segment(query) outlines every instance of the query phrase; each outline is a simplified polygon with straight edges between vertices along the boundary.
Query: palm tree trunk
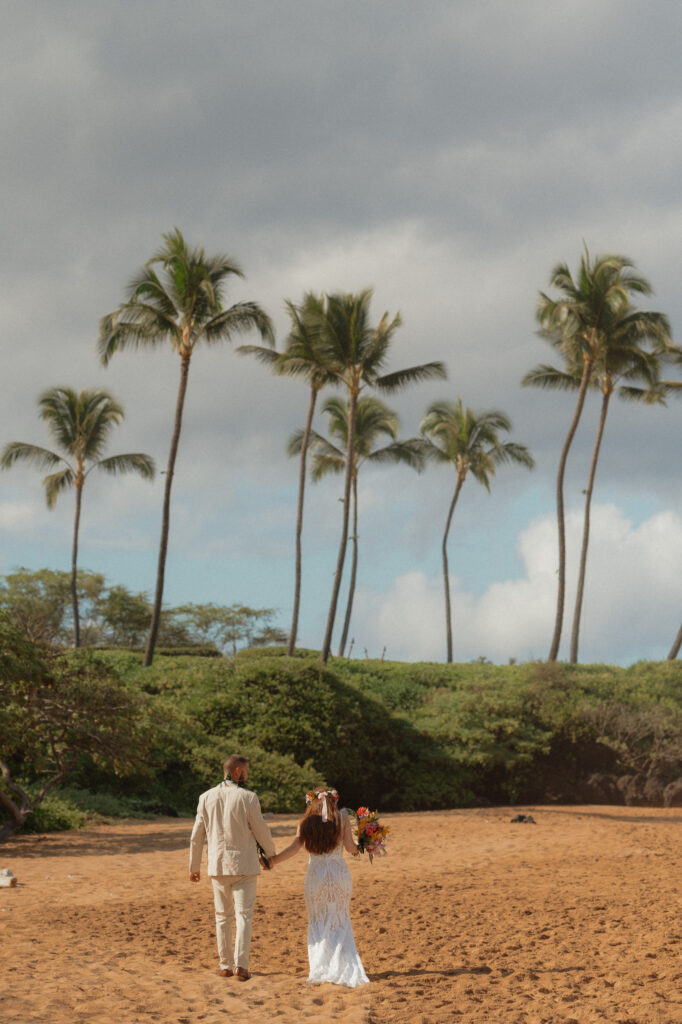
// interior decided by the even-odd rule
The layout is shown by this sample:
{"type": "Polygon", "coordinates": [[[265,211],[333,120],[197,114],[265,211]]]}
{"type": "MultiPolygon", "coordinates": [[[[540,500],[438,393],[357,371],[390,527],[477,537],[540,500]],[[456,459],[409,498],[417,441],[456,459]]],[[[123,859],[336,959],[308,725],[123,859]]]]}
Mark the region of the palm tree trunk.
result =
{"type": "Polygon", "coordinates": [[[325,664],[329,657],[335,617],[344,565],[348,533],[350,503],[353,469],[353,456],[355,444],[355,425],[357,398],[357,394],[354,389],[349,389],[348,429],[346,463],[343,508],[343,521],[342,532],[332,593],[325,634],[321,654],[321,660],[325,664]]]}
{"type": "Polygon", "coordinates": [[[80,647],[80,631],[79,612],[77,588],[77,570],[79,527],[80,523],[83,481],[76,480],[75,486],[76,496],[76,503],[72,552],[71,581],[70,585],[72,602],[74,631],[74,648],[80,647]]]}
{"type": "Polygon", "coordinates": [[[296,544],[295,589],[292,622],[287,649],[287,656],[293,656],[297,637],[302,574],[302,532],[306,468],[307,450],[318,390],[311,386],[310,398],[306,422],[303,434],[300,460],[298,504],[296,527],[296,544]]]}
{"type": "Polygon", "coordinates": [[[447,517],[442,546],[442,553],[445,599],[447,654],[447,663],[452,663],[453,657],[451,610],[449,576],[447,552],[447,543],[450,526],[457,501],[465,477],[458,473],[456,486],[447,517]]]}
{"type": "Polygon", "coordinates": [[[667,660],[674,660],[677,658],[680,648],[682,645],[682,624],[676,636],[670,651],[667,656],[667,660]]]}
{"type": "Polygon", "coordinates": [[[577,591],[572,630],[570,653],[570,663],[577,664],[578,656],[579,634],[586,570],[586,565],[590,528],[590,513],[591,501],[598,460],[607,414],[611,391],[606,391],[603,396],[602,407],[590,468],[587,487],[585,493],[585,501],[582,546],[577,591]]]}
{"type": "Polygon", "coordinates": [[[584,366],[574,415],[562,449],[557,476],[557,511],[559,555],[557,605],[554,632],[548,657],[548,661],[556,661],[558,654],[562,631],[565,595],[566,548],[565,535],[565,519],[563,493],[563,487],[566,463],[569,451],[581,417],[592,368],[592,360],[586,360],[584,366]]]}
{"type": "Polygon", "coordinates": [[[352,566],[347,605],[342,636],[339,649],[339,657],[343,657],[349,632],[356,581],[358,557],[358,510],[357,487],[357,466],[353,476],[352,492],[353,494],[353,549],[352,566]]]}
{"type": "Polygon", "coordinates": [[[174,425],[165,479],[162,525],[158,563],[156,588],[149,633],[143,662],[144,666],[151,666],[160,623],[163,595],[170,517],[170,498],[176,458],[181,430],[183,410],[191,355],[186,354],[181,357],[181,373],[176,405],[174,425]]]}

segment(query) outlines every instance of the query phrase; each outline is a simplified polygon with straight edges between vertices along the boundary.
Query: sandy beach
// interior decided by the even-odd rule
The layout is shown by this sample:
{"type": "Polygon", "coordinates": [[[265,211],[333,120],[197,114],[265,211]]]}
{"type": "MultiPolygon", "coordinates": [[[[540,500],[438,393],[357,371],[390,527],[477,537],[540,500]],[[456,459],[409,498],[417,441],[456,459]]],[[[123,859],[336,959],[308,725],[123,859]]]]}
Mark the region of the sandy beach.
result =
{"type": "MultiPolygon", "coordinates": [[[[682,811],[658,809],[554,806],[383,815],[391,830],[389,856],[370,865],[365,858],[349,858],[354,884],[353,913],[355,937],[372,984],[352,992],[329,985],[307,987],[306,920],[302,893],[305,859],[302,855],[261,877],[252,944],[252,980],[244,984],[217,974],[211,887],[204,873],[198,886],[187,881],[187,846],[191,821],[171,819],[100,826],[88,831],[17,837],[0,848],[0,868],[9,866],[18,878],[17,887],[0,889],[1,999],[3,1024],[162,1024],[336,1021],[352,1024],[593,1024],[682,1024],[682,811]],[[535,824],[511,824],[517,811],[534,816],[535,824]]],[[[297,817],[277,816],[269,822],[280,850],[293,835],[297,817]]]]}

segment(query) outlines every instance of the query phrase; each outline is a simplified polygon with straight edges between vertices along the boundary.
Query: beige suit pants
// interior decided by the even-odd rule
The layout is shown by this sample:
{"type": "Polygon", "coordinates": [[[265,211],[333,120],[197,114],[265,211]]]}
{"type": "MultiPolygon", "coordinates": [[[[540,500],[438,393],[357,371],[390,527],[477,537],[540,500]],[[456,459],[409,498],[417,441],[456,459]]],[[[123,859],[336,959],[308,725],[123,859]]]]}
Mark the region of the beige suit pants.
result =
{"type": "Polygon", "coordinates": [[[238,966],[248,970],[250,945],[252,928],[252,914],[256,896],[258,875],[224,875],[210,877],[213,887],[216,925],[216,931],[220,969],[231,969],[238,966]],[[234,942],[234,961],[230,956],[233,927],[235,931],[234,942]]]}

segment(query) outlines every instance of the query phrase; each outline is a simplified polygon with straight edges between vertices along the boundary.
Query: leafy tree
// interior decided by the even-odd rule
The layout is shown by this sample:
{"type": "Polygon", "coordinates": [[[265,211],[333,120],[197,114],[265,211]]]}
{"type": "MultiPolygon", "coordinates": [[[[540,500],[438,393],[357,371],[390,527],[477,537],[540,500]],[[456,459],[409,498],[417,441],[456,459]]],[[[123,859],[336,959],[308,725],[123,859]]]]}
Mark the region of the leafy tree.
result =
{"type": "MultiPolygon", "coordinates": [[[[579,377],[575,410],[560,454],[556,490],[559,553],[557,604],[554,630],[548,660],[557,661],[564,614],[566,561],[565,520],[563,490],[566,462],[582,413],[587,392],[604,349],[617,336],[623,337],[628,323],[632,338],[662,340],[669,330],[665,317],[636,310],[631,303],[631,295],[651,295],[651,284],[635,271],[633,263],[625,257],[616,255],[598,256],[592,261],[586,248],[575,280],[565,263],[558,264],[552,272],[550,285],[561,294],[556,300],[541,292],[536,314],[541,326],[540,334],[564,359],[564,373],[571,378],[579,377]]],[[[561,384],[554,366],[540,365],[527,373],[522,380],[522,386],[554,387],[561,384]]]]}
{"type": "Polygon", "coordinates": [[[285,631],[270,625],[266,625],[256,634],[250,639],[250,647],[257,648],[270,647],[284,644],[288,642],[288,635],[285,631]]]}
{"type": "Polygon", "coordinates": [[[39,399],[40,415],[65,455],[24,442],[12,442],[6,445],[0,456],[0,467],[5,470],[22,460],[44,470],[56,470],[43,478],[48,508],[53,508],[59,495],[72,486],[75,490],[75,513],[72,550],[71,589],[73,612],[74,646],[80,646],[80,632],[77,577],[78,544],[83,490],[85,481],[92,470],[97,469],[113,475],[134,472],[146,479],[153,479],[154,463],[150,456],[142,453],[131,453],[102,458],[111,429],[122,421],[124,414],[122,406],[104,390],[82,390],[79,394],[68,388],[57,387],[47,390],[39,399]]]}
{"type": "MultiPolygon", "coordinates": [[[[168,648],[215,648],[216,652],[228,650],[233,654],[242,646],[262,646],[286,643],[286,635],[272,624],[274,609],[256,609],[236,603],[228,607],[211,604],[185,604],[178,608],[163,608],[158,636],[159,643],[168,648]]],[[[63,643],[70,628],[70,577],[68,573],[44,569],[34,571],[20,569],[0,578],[0,611],[5,613],[9,622],[28,640],[46,645],[63,643]]],[[[133,593],[122,585],[107,585],[104,576],[81,570],[78,577],[79,603],[82,610],[82,646],[87,644],[117,647],[139,648],[147,631],[152,605],[145,593],[133,593]]]]}
{"type": "Polygon", "coordinates": [[[499,464],[516,463],[532,469],[535,461],[526,447],[517,443],[500,441],[499,432],[511,430],[511,422],[502,411],[492,410],[478,414],[463,405],[460,397],[456,403],[442,401],[434,403],[429,407],[420,425],[420,431],[430,439],[424,450],[425,456],[440,463],[453,465],[456,475],[455,487],[447,516],[442,545],[442,554],[445,600],[447,651],[447,663],[453,662],[451,608],[447,548],[449,529],[461,489],[469,473],[490,492],[490,478],[499,464]]]}
{"type": "Polygon", "coordinates": [[[0,582],[0,608],[5,611],[13,625],[29,640],[35,643],[53,644],[61,641],[65,611],[70,600],[70,585],[69,574],[45,569],[33,572],[23,567],[2,578],[0,582]]]}
{"type": "Polygon", "coordinates": [[[286,635],[269,624],[274,614],[274,609],[255,609],[237,604],[228,607],[211,604],[195,604],[189,603],[173,610],[173,614],[190,634],[193,642],[206,645],[213,644],[221,650],[230,650],[233,656],[237,654],[237,648],[245,646],[262,646],[272,643],[282,643],[286,641],[286,635]]]}
{"type": "Polygon", "coordinates": [[[142,643],[148,628],[151,611],[151,604],[145,593],[132,594],[125,586],[115,585],[108,588],[96,604],[96,612],[100,621],[107,642],[117,647],[137,647],[142,643]]]}
{"type": "MultiPolygon", "coordinates": [[[[419,471],[423,468],[424,460],[422,453],[423,441],[419,439],[398,441],[399,420],[397,415],[375,396],[360,396],[357,401],[352,466],[352,534],[353,554],[347,606],[338,656],[343,657],[348,637],[357,575],[358,552],[358,474],[360,466],[365,462],[376,464],[403,463],[419,471]],[[389,443],[377,448],[376,444],[381,437],[390,439],[389,443]]],[[[308,442],[312,452],[312,478],[317,481],[329,473],[343,473],[346,464],[349,427],[349,402],[332,396],[325,404],[323,410],[329,417],[329,434],[338,441],[338,445],[311,430],[308,437],[300,430],[289,440],[288,451],[290,455],[298,454],[308,442]]]]}
{"type": "Polygon", "coordinates": [[[85,652],[71,658],[44,655],[10,623],[6,615],[0,616],[0,804],[9,820],[0,826],[0,843],[23,826],[27,818],[53,788],[59,785],[82,756],[88,754],[115,772],[120,772],[137,760],[143,734],[140,698],[125,686],[110,667],[85,652]],[[27,775],[36,780],[33,785],[23,781],[27,775]]]}
{"type": "Polygon", "coordinates": [[[305,426],[302,433],[303,439],[300,450],[295,552],[295,583],[292,621],[287,646],[288,657],[294,653],[298,630],[302,576],[302,536],[307,450],[318,394],[323,388],[336,381],[335,374],[328,369],[325,363],[326,356],[320,333],[320,324],[324,321],[325,299],[308,292],[299,307],[287,300],[286,306],[291,325],[284,353],[277,353],[272,349],[259,346],[241,346],[236,350],[241,353],[254,355],[280,375],[302,378],[309,384],[309,398],[305,426]]]}
{"type": "MultiPolygon", "coordinates": [[[[46,569],[32,571],[25,568],[20,568],[0,578],[0,609],[4,610],[12,623],[26,638],[35,643],[46,644],[62,644],[68,642],[68,636],[72,630],[70,573],[46,569]]],[[[86,642],[89,635],[98,636],[98,608],[105,585],[104,576],[81,570],[78,574],[78,605],[85,620],[85,629],[81,620],[81,632],[85,634],[86,642]]]]}
{"type": "Polygon", "coordinates": [[[144,661],[148,667],[152,662],[160,624],[170,520],[170,500],[191,359],[198,343],[213,344],[231,339],[236,334],[256,328],[266,342],[274,341],[270,319],[255,302],[241,302],[226,308],[223,302],[226,281],[234,276],[244,276],[237,263],[223,255],[208,257],[202,247],[189,248],[179,229],[163,236],[164,244],[134,278],[129,287],[127,300],[115,311],[101,319],[98,348],[101,359],[106,366],[114,353],[127,347],[156,346],[168,340],[180,359],[180,377],[170,449],[165,478],[162,524],[154,605],[144,661]]]}
{"type": "Polygon", "coordinates": [[[446,371],[442,362],[432,362],[389,373],[384,373],[392,339],[401,322],[399,313],[391,319],[386,312],[376,327],[372,327],[369,320],[369,310],[372,292],[368,289],[358,294],[335,294],[327,297],[326,308],[311,318],[320,333],[320,342],[325,365],[346,390],[348,397],[348,435],[344,485],[343,520],[334,581],[321,655],[323,663],[328,660],[347,546],[352,487],[354,439],[356,424],[356,409],[359,396],[365,388],[370,387],[385,393],[392,393],[415,382],[446,377],[446,371]]]}

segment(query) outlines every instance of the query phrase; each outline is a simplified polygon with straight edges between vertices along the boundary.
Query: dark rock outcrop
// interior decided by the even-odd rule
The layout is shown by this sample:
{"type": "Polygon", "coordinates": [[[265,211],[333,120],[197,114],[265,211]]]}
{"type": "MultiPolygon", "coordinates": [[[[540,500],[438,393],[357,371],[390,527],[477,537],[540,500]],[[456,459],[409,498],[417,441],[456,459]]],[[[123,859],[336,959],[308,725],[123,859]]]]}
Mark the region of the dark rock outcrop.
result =
{"type": "Polygon", "coordinates": [[[646,777],[640,774],[621,776],[618,780],[617,785],[623,797],[623,801],[626,806],[646,806],[647,802],[644,795],[644,790],[646,777]]]}
{"type": "Polygon", "coordinates": [[[621,805],[625,802],[624,797],[618,784],[618,777],[612,774],[604,773],[594,773],[580,785],[578,797],[579,802],[583,803],[601,805],[621,805]]]}
{"type": "Polygon", "coordinates": [[[682,807],[682,777],[666,785],[663,794],[663,805],[666,807],[682,807]]]}

